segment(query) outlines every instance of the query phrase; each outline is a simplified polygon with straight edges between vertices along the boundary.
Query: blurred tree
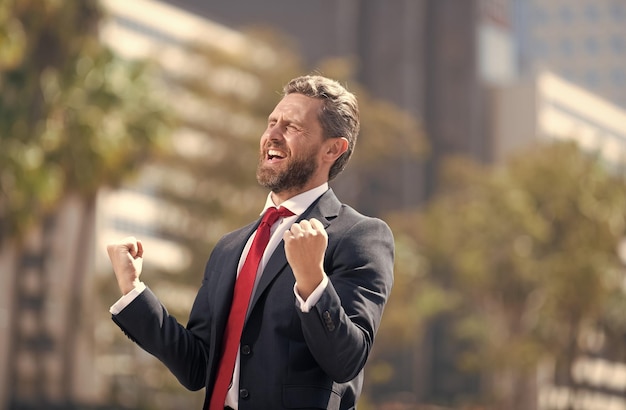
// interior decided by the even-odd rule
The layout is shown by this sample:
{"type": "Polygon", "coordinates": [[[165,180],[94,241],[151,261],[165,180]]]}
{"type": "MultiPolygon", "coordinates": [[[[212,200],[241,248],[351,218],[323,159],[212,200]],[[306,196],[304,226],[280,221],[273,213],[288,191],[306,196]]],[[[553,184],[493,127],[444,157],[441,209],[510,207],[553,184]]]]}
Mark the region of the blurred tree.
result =
{"type": "Polygon", "coordinates": [[[536,367],[545,359],[557,360],[555,383],[577,389],[570,370],[574,359],[585,352],[580,337],[602,328],[615,334],[625,334],[624,320],[615,314],[626,303],[622,287],[623,265],[618,249],[625,232],[626,186],[622,177],[613,175],[597,157],[580,152],[575,143],[555,143],[518,154],[501,166],[483,167],[462,159],[451,160],[445,167],[443,189],[423,210],[394,216],[391,223],[397,239],[397,280],[381,331],[385,347],[414,346],[422,340],[431,323],[441,321],[449,327],[448,336],[466,347],[455,352],[457,370],[481,377],[483,395],[473,400],[499,408],[527,410],[537,406],[536,367]]]}
{"type": "Polygon", "coordinates": [[[83,277],[88,273],[94,224],[95,196],[101,185],[115,184],[146,159],[167,133],[170,123],[162,105],[149,92],[151,85],[144,74],[147,68],[145,64],[122,61],[100,44],[97,31],[101,13],[96,0],[74,2],[33,0],[8,0],[0,3],[0,246],[15,248],[15,296],[11,335],[13,351],[8,390],[16,402],[24,399],[36,406],[48,403],[54,395],[57,402],[71,402],[75,396],[72,390],[75,380],[76,340],[83,296],[83,277]],[[68,269],[68,288],[62,321],[66,325],[59,338],[47,330],[45,312],[49,280],[55,261],[68,255],[73,261],[63,266],[68,269]],[[66,227],[56,224],[60,211],[70,205],[79,219],[77,232],[68,232],[66,227]],[[58,378],[51,376],[43,356],[49,353],[60,357],[58,378]],[[37,323],[35,331],[24,328],[32,316],[37,323]],[[22,356],[35,367],[35,371],[26,370],[22,356]],[[74,249],[64,255],[55,255],[56,249],[74,249]],[[54,241],[58,235],[64,243],[55,246],[54,241]]]}

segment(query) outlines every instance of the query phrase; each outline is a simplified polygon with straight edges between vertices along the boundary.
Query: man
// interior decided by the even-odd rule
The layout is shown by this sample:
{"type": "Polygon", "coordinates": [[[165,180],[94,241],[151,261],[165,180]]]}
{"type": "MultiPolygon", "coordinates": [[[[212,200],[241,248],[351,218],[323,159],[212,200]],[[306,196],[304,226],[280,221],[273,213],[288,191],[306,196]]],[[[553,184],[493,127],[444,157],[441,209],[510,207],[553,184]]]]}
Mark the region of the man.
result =
{"type": "Polygon", "coordinates": [[[280,409],[355,409],[363,381],[363,369],[371,349],[393,281],[393,237],[387,225],[381,220],[364,216],[340,202],[327,183],[344,169],[353,151],[360,125],[356,98],[337,82],[320,76],[302,76],[285,85],[283,97],[269,116],[267,128],[261,137],[257,181],[270,190],[265,206],[263,224],[258,221],[224,236],[212,251],[186,328],[175,321],[149,289],[140,280],[143,252],[142,242],[131,237],[106,247],[123,297],[111,309],[113,319],[133,341],[162,361],[184,386],[192,390],[206,388],[205,409],[275,410],[280,409]],[[277,206],[285,212],[275,221],[265,223],[265,215],[278,213],[277,206]],[[256,256],[261,262],[248,262],[256,256]]]}

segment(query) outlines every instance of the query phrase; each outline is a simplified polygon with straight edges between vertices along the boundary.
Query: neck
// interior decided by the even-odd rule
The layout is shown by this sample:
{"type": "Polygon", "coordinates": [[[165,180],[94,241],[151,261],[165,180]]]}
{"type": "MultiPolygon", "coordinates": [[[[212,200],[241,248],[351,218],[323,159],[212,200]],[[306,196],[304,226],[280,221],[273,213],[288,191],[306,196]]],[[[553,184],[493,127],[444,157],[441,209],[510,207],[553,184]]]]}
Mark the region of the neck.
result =
{"type": "Polygon", "coordinates": [[[271,198],[276,207],[280,206],[284,202],[298,195],[311,190],[318,187],[327,182],[328,181],[322,181],[318,183],[314,183],[310,182],[303,187],[298,189],[290,189],[277,192],[271,191],[271,198]]]}

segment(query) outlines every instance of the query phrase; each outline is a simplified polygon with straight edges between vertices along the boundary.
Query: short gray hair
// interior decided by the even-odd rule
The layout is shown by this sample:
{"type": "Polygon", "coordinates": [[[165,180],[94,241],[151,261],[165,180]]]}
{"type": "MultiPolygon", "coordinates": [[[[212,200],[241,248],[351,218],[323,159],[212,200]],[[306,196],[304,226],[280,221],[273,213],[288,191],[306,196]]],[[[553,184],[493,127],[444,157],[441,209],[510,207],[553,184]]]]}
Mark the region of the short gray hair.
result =
{"type": "Polygon", "coordinates": [[[354,150],[360,128],[360,118],[358,105],[356,97],[337,81],[318,75],[307,75],[292,79],[283,89],[284,95],[295,93],[302,94],[309,97],[323,100],[322,110],[319,114],[319,120],[326,138],[346,137],[348,143],[348,149],[334,162],[329,171],[329,181],[337,176],[346,166],[354,150]]]}

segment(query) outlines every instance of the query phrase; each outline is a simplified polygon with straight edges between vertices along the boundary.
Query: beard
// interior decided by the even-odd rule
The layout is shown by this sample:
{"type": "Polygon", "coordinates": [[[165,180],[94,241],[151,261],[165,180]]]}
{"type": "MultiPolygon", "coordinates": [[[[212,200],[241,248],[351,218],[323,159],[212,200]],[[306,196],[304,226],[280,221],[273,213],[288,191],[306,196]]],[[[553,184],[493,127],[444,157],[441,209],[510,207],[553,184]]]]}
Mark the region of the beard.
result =
{"type": "Polygon", "coordinates": [[[315,157],[311,151],[310,155],[305,154],[299,157],[291,157],[286,160],[286,167],[277,168],[263,167],[264,156],[262,152],[257,169],[256,177],[259,184],[275,193],[279,193],[288,190],[295,189],[297,190],[304,187],[317,170],[318,166],[315,161],[315,157]]]}

